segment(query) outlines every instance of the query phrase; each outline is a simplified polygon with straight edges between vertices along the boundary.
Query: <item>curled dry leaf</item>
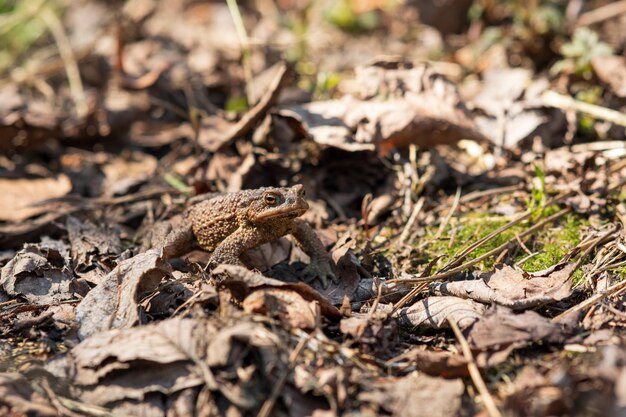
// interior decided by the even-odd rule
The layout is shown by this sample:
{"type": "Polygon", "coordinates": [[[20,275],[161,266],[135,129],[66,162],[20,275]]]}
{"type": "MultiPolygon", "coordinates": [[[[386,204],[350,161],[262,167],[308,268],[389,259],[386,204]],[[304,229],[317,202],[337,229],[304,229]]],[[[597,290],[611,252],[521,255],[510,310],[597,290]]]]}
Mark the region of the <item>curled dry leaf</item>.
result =
{"type": "Polygon", "coordinates": [[[0,373],[0,415],[9,416],[25,416],[54,417],[59,415],[59,411],[44,397],[37,391],[33,390],[29,382],[23,375],[16,373],[0,373]]]}
{"type": "Polygon", "coordinates": [[[277,288],[269,288],[255,291],[245,298],[242,304],[244,311],[251,313],[257,313],[269,315],[277,315],[286,326],[294,328],[311,329],[316,327],[319,321],[320,315],[320,310],[315,301],[308,302],[296,292],[292,290],[285,290],[277,288]]]}
{"type": "Polygon", "coordinates": [[[242,300],[254,291],[266,289],[278,289],[292,291],[298,294],[308,302],[314,301],[318,303],[320,307],[322,315],[329,318],[340,318],[341,314],[337,308],[329,302],[326,298],[309,286],[303,283],[289,283],[266,277],[241,266],[222,264],[215,268],[213,272],[217,275],[224,275],[229,278],[222,283],[230,289],[235,297],[242,300]]]}
{"type": "Polygon", "coordinates": [[[461,400],[465,387],[461,379],[448,379],[433,377],[418,372],[414,372],[402,378],[387,378],[373,385],[372,390],[358,395],[359,400],[373,403],[397,417],[442,417],[459,416],[461,411],[461,400]]]}
{"type": "Polygon", "coordinates": [[[432,285],[430,289],[434,295],[450,295],[489,304],[495,303],[517,310],[521,310],[531,308],[548,303],[561,300],[571,295],[571,289],[572,283],[570,278],[575,268],[575,263],[558,265],[545,275],[530,275],[506,265],[502,265],[490,272],[480,274],[479,279],[439,283],[432,285]]]}
{"type": "Polygon", "coordinates": [[[70,286],[73,279],[73,275],[64,254],[58,248],[35,245],[28,245],[20,251],[3,267],[0,277],[0,287],[11,297],[23,297],[33,304],[52,304],[71,298],[72,294],[70,286]]]}
{"type": "Polygon", "coordinates": [[[171,268],[163,258],[161,250],[153,249],[123,261],[108,274],[103,281],[89,292],[76,308],[76,318],[78,325],[78,336],[83,339],[98,332],[110,329],[131,327],[140,322],[141,318],[141,313],[139,304],[142,298],[156,289],[162,279],[170,274],[171,268]]]}
{"type": "Polygon", "coordinates": [[[403,308],[397,311],[394,315],[398,320],[401,325],[411,327],[422,327],[438,329],[448,327],[448,317],[455,321],[460,328],[466,328],[478,320],[482,315],[486,308],[484,305],[465,299],[449,296],[433,296],[418,301],[409,307],[403,308]]]}
{"type": "Polygon", "coordinates": [[[494,143],[508,149],[519,147],[519,143],[524,140],[541,125],[550,120],[538,101],[539,94],[549,86],[547,80],[541,80],[531,83],[532,72],[522,68],[508,68],[506,69],[491,69],[484,74],[480,90],[476,96],[472,98],[468,104],[473,108],[482,111],[481,115],[476,116],[475,120],[481,131],[494,143]]]}
{"type": "Polygon", "coordinates": [[[78,395],[82,400],[95,405],[106,406],[122,400],[141,400],[147,394],[153,392],[169,394],[182,389],[199,385],[204,382],[200,369],[193,366],[193,359],[199,357],[206,348],[207,343],[218,330],[208,322],[200,322],[189,319],[174,318],[134,329],[114,329],[93,334],[71,350],[68,357],[69,363],[74,370],[74,383],[81,388],[78,395]]]}
{"type": "MultiPolygon", "coordinates": [[[[402,354],[399,362],[407,367],[414,366],[420,371],[432,376],[436,376],[448,378],[468,377],[467,362],[462,355],[446,351],[430,350],[425,346],[420,346],[402,354]]],[[[394,363],[398,363],[396,360],[394,363]]]]}
{"type": "Polygon", "coordinates": [[[0,220],[18,222],[45,213],[49,213],[59,206],[55,203],[39,205],[37,203],[64,196],[72,190],[72,184],[67,176],[61,174],[55,177],[32,179],[14,179],[0,178],[0,194],[2,197],[0,200],[0,220]]]}
{"type": "Polygon", "coordinates": [[[131,329],[115,329],[94,334],[73,348],[63,360],[50,370],[56,374],[72,378],[74,394],[83,402],[110,408],[114,414],[125,415],[140,406],[148,405],[154,408],[152,415],[164,416],[170,402],[176,399],[179,392],[191,389],[188,393],[197,398],[196,407],[215,407],[216,393],[221,400],[245,410],[255,409],[269,393],[266,376],[260,374],[266,370],[264,364],[277,362],[275,357],[279,342],[277,336],[259,324],[244,320],[219,328],[218,320],[171,318],[163,321],[131,329]],[[210,395],[197,395],[201,390],[210,395]]]}
{"type": "Polygon", "coordinates": [[[317,143],[350,151],[377,150],[384,154],[391,149],[413,144],[423,147],[454,144],[463,138],[486,142],[486,137],[478,131],[460,99],[454,85],[427,65],[385,63],[360,71],[354,84],[362,87],[361,98],[346,96],[341,99],[309,103],[304,105],[286,107],[278,111],[280,115],[297,119],[317,143]],[[383,95],[388,98],[382,101],[374,97],[383,95]]]}
{"type": "Polygon", "coordinates": [[[157,159],[149,154],[138,152],[134,152],[118,157],[111,158],[102,168],[105,178],[103,186],[103,191],[106,196],[111,196],[124,195],[131,189],[153,177],[157,167],[157,159]]]}
{"type": "Polygon", "coordinates": [[[235,123],[228,122],[221,118],[213,117],[203,120],[198,137],[199,144],[205,149],[209,151],[214,152],[227,145],[233,140],[244,135],[253,129],[257,123],[261,121],[267,112],[276,102],[279,96],[281,90],[287,83],[289,79],[289,72],[285,64],[282,63],[277,65],[275,74],[267,88],[267,90],[257,103],[243,115],[239,121],[235,123]]]}
{"type": "Polygon", "coordinates": [[[622,56],[606,55],[600,55],[592,58],[591,62],[594,72],[601,81],[609,86],[612,92],[619,97],[624,98],[626,97],[626,58],[622,56]]]}
{"type": "Polygon", "coordinates": [[[356,245],[356,240],[349,234],[345,234],[336,242],[331,251],[331,258],[335,265],[335,272],[339,282],[332,284],[325,288],[317,286],[319,292],[323,295],[334,305],[341,305],[345,297],[351,298],[359,286],[361,278],[361,273],[365,271],[361,266],[354,252],[356,245]]]}
{"type": "Polygon", "coordinates": [[[504,360],[513,349],[523,347],[535,342],[562,343],[565,339],[564,333],[559,325],[533,311],[528,311],[518,314],[507,308],[495,305],[488,309],[486,313],[468,330],[468,341],[473,349],[484,354],[478,356],[480,366],[492,366],[504,360]]]}
{"type": "Polygon", "coordinates": [[[71,252],[74,264],[74,267],[77,272],[83,272],[99,265],[103,262],[107,263],[111,261],[123,251],[122,244],[118,233],[114,230],[108,230],[102,227],[98,227],[88,220],[82,221],[77,218],[72,216],[68,216],[66,222],[68,234],[71,246],[71,252]]]}

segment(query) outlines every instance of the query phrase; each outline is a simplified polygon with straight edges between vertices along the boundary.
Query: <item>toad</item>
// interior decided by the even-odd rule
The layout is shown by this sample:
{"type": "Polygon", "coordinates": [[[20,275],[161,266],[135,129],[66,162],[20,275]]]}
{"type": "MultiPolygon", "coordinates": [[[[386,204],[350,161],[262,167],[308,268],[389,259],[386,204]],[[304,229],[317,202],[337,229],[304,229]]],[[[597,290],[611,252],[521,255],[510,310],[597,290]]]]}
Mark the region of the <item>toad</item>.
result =
{"type": "Polygon", "coordinates": [[[223,263],[241,265],[240,255],[245,251],[289,234],[293,236],[311,260],[304,272],[304,281],[309,282],[316,278],[320,280],[325,289],[328,285],[328,278],[337,281],[330,265],[330,258],[318,236],[304,220],[299,218],[309,207],[305,199],[305,189],[301,184],[282,188],[268,187],[225,194],[194,204],[185,212],[182,226],[168,234],[165,239],[164,254],[167,258],[180,256],[190,251],[196,245],[207,251],[212,252],[209,265],[214,266],[223,263]]]}

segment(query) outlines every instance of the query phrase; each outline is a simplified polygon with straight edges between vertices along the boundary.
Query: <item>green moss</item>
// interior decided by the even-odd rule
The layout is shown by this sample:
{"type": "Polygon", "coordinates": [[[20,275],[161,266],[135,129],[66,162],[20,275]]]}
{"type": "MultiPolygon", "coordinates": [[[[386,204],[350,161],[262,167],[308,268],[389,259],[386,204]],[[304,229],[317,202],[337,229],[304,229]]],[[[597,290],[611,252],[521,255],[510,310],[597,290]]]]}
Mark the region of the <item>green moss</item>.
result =
{"type": "MultiPolygon", "coordinates": [[[[508,223],[511,219],[500,216],[493,216],[488,213],[471,212],[452,220],[440,238],[435,238],[438,228],[435,226],[427,228],[425,237],[421,241],[420,248],[427,254],[426,258],[430,260],[441,257],[437,265],[441,266],[445,264],[470,245],[508,223]]],[[[525,250],[519,250],[516,254],[515,262],[523,261],[520,266],[526,271],[533,272],[548,268],[558,262],[581,241],[581,230],[589,225],[588,221],[579,214],[567,214],[555,224],[549,225],[532,236],[523,239],[525,246],[535,255],[530,258],[525,250]]],[[[468,255],[467,260],[475,259],[514,238],[532,226],[538,220],[523,222],[501,233],[468,255]]],[[[476,265],[478,269],[487,270],[493,268],[496,257],[492,257],[476,265]]],[[[553,206],[545,208],[542,219],[557,212],[559,207],[553,206]]],[[[575,275],[582,279],[582,273],[578,270],[575,275]]]]}
{"type": "MultiPolygon", "coordinates": [[[[533,248],[528,248],[538,253],[521,264],[521,267],[528,272],[533,272],[548,268],[558,262],[581,241],[581,230],[590,225],[588,221],[579,214],[570,213],[564,216],[559,223],[543,230],[538,233],[533,241],[533,248]]],[[[518,257],[518,261],[523,259],[527,253],[521,253],[518,257]]]]}
{"type": "MultiPolygon", "coordinates": [[[[466,248],[509,222],[509,219],[499,216],[492,216],[488,213],[472,212],[464,215],[460,218],[451,220],[450,224],[446,229],[441,238],[435,239],[438,228],[434,227],[427,230],[422,249],[427,253],[430,259],[440,256],[439,264],[444,265],[466,248]]],[[[483,255],[509,240],[524,230],[523,226],[518,225],[507,230],[479,247],[468,255],[467,259],[471,260],[483,255]]],[[[494,260],[489,259],[482,262],[478,267],[487,269],[493,266],[494,260]]]]}

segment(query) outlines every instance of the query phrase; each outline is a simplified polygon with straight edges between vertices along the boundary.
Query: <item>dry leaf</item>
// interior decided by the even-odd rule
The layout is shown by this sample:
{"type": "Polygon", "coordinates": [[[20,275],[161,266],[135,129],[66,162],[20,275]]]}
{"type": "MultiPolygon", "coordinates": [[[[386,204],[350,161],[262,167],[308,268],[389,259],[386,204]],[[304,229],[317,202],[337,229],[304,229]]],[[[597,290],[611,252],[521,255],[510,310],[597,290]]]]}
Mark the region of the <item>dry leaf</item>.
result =
{"type": "Polygon", "coordinates": [[[339,310],[335,307],[323,296],[308,285],[301,283],[289,283],[266,277],[262,275],[249,270],[247,268],[235,265],[222,264],[215,268],[213,272],[217,275],[224,275],[229,278],[222,283],[230,289],[235,297],[242,300],[253,291],[267,288],[291,290],[302,296],[304,300],[318,302],[321,309],[321,313],[326,317],[333,318],[341,318],[339,310]]]}
{"type": "Polygon", "coordinates": [[[455,321],[460,328],[465,328],[472,324],[481,317],[486,308],[484,305],[457,297],[445,296],[439,297],[434,296],[418,301],[409,307],[403,308],[397,311],[394,315],[398,320],[401,325],[412,327],[422,327],[438,329],[448,327],[448,317],[455,321]]]}
{"type": "Polygon", "coordinates": [[[599,79],[610,87],[612,92],[619,97],[623,98],[626,97],[626,58],[622,56],[606,55],[600,55],[592,58],[591,62],[595,73],[599,79]]]}
{"type": "Polygon", "coordinates": [[[278,114],[299,120],[316,143],[349,151],[378,150],[383,154],[394,148],[398,148],[413,144],[423,147],[454,144],[463,139],[482,141],[487,140],[477,129],[462,103],[454,85],[427,65],[408,66],[391,63],[386,63],[363,69],[358,73],[355,83],[361,89],[361,98],[346,96],[339,100],[324,101],[283,108],[278,114]],[[374,98],[384,96],[384,100],[374,98]]]}
{"type": "Polygon", "coordinates": [[[160,249],[153,249],[121,262],[115,269],[111,271],[103,281],[89,292],[76,308],[76,319],[79,326],[78,334],[81,339],[108,329],[132,327],[141,321],[141,309],[139,304],[143,297],[156,289],[163,278],[169,275],[171,268],[163,258],[160,249]]]}
{"type": "Polygon", "coordinates": [[[16,254],[14,258],[3,267],[0,279],[0,287],[9,295],[15,297],[19,296],[23,297],[33,304],[52,304],[72,298],[71,286],[73,275],[68,265],[69,260],[65,258],[67,250],[60,249],[60,245],[53,246],[37,245],[28,245],[16,254]]]}
{"type": "Polygon", "coordinates": [[[24,416],[55,417],[59,415],[58,410],[43,396],[37,391],[33,390],[28,380],[20,374],[16,373],[0,373],[0,415],[13,417],[24,416]]]}
{"type": "Polygon", "coordinates": [[[495,305],[488,310],[468,331],[468,341],[473,349],[485,353],[477,357],[481,366],[492,366],[504,360],[513,349],[523,347],[535,342],[562,343],[565,338],[561,327],[557,324],[533,311],[528,311],[516,315],[511,309],[495,305]]]}
{"type": "Polygon", "coordinates": [[[280,63],[276,68],[276,73],[268,87],[265,93],[255,105],[244,114],[238,122],[234,123],[228,122],[220,118],[214,117],[202,121],[198,137],[198,142],[203,148],[209,151],[214,152],[230,143],[233,140],[248,133],[257,123],[261,121],[269,109],[276,103],[281,89],[285,86],[289,79],[289,72],[285,64],[280,63]]]}
{"type": "Polygon", "coordinates": [[[429,287],[433,295],[450,295],[489,304],[493,303],[501,305],[517,310],[522,310],[561,300],[571,295],[571,275],[575,267],[574,263],[568,263],[548,272],[545,276],[534,274],[532,276],[503,264],[493,271],[479,275],[479,279],[438,283],[429,287]]]}
{"type": "Polygon", "coordinates": [[[0,200],[0,220],[17,222],[45,213],[50,212],[55,206],[52,204],[41,205],[37,206],[36,203],[64,196],[72,190],[72,184],[67,176],[61,174],[53,178],[27,179],[14,179],[0,178],[0,194],[2,197],[0,200]]]}
{"type": "Polygon", "coordinates": [[[126,399],[141,400],[147,393],[156,392],[166,394],[205,383],[201,371],[193,366],[193,358],[198,357],[206,346],[207,340],[216,333],[215,326],[188,319],[173,318],[159,323],[132,329],[117,329],[96,333],[79,344],[70,351],[69,358],[71,365],[75,370],[73,378],[75,384],[81,387],[80,398],[89,403],[104,406],[126,399]]]}
{"type": "Polygon", "coordinates": [[[379,407],[390,412],[393,417],[446,417],[459,416],[461,412],[461,398],[465,389],[464,382],[460,378],[452,380],[425,375],[418,372],[414,372],[402,378],[386,378],[372,387],[375,391],[359,393],[359,400],[376,403],[379,407]]]}
{"type": "Polygon", "coordinates": [[[308,302],[296,292],[291,290],[285,290],[278,288],[270,288],[255,291],[245,298],[242,304],[244,311],[251,313],[256,313],[279,317],[282,322],[289,327],[307,329],[314,329],[317,325],[320,319],[320,312],[316,302],[308,302]]]}

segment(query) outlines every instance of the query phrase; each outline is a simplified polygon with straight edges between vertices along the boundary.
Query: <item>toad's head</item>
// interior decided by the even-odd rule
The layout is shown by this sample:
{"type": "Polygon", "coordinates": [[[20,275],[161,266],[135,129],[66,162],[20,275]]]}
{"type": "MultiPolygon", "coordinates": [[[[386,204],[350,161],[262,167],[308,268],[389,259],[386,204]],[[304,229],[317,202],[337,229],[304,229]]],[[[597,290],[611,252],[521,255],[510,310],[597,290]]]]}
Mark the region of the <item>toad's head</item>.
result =
{"type": "Polygon", "coordinates": [[[302,215],[308,210],[309,206],[305,199],[305,191],[303,185],[299,184],[291,187],[269,187],[259,189],[251,199],[247,212],[247,218],[254,223],[262,223],[274,219],[293,219],[302,215]]]}

